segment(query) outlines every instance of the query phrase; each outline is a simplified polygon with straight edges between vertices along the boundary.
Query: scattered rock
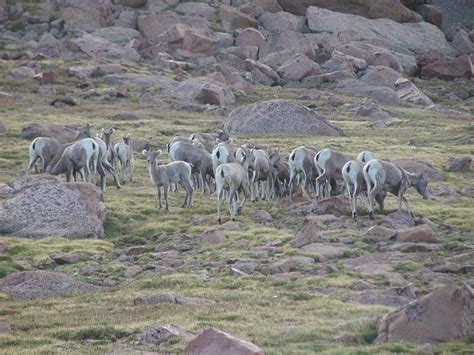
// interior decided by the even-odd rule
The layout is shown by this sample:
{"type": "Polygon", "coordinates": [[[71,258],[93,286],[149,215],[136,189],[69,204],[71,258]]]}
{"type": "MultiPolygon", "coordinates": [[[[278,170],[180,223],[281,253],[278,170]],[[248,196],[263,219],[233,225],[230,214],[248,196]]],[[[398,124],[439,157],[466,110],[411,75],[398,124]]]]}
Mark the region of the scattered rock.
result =
{"type": "Polygon", "coordinates": [[[368,229],[367,234],[369,236],[377,241],[384,240],[388,240],[393,238],[397,235],[397,231],[393,229],[384,227],[383,226],[375,225],[377,226],[373,226],[368,229]]]}
{"type": "Polygon", "coordinates": [[[129,87],[133,88],[137,87],[141,89],[146,89],[154,87],[164,87],[175,86],[177,82],[166,77],[162,75],[153,75],[130,73],[120,73],[116,74],[108,74],[103,77],[104,82],[109,85],[115,85],[128,88],[129,87]]]}
{"type": "Polygon", "coordinates": [[[11,274],[0,280],[0,290],[15,299],[38,299],[62,296],[69,293],[78,292],[96,292],[101,290],[101,287],[83,282],[76,281],[68,275],[62,273],[43,271],[38,270],[36,271],[18,272],[11,274]]]}
{"type": "Polygon", "coordinates": [[[335,258],[339,258],[343,256],[345,251],[349,249],[348,247],[334,244],[332,243],[312,243],[302,246],[301,250],[308,254],[318,256],[320,261],[325,261],[329,259],[335,258]]]}
{"type": "Polygon", "coordinates": [[[143,333],[137,335],[138,340],[142,343],[151,346],[157,346],[165,342],[174,337],[182,337],[190,339],[196,335],[173,324],[171,324],[160,327],[156,327],[150,326],[146,327],[143,333]]]}
{"type": "Polygon", "coordinates": [[[203,243],[215,244],[219,244],[224,242],[227,240],[225,234],[223,230],[211,230],[203,233],[200,237],[200,241],[203,243]]]}
{"type": "Polygon", "coordinates": [[[32,79],[34,78],[36,74],[35,72],[32,68],[24,66],[22,66],[10,70],[7,74],[7,78],[14,80],[19,80],[32,79]]]}
{"type": "Polygon", "coordinates": [[[391,88],[393,88],[396,81],[400,79],[402,75],[398,72],[388,67],[384,66],[369,66],[360,79],[361,82],[369,86],[385,86],[391,88]]]}
{"type": "Polygon", "coordinates": [[[55,263],[59,265],[68,264],[73,264],[82,261],[86,260],[87,258],[86,256],[80,253],[58,253],[50,255],[50,257],[55,263]]]}
{"type": "Polygon", "coordinates": [[[115,60],[136,61],[140,60],[140,55],[134,48],[126,46],[121,46],[109,41],[102,37],[96,37],[86,33],[85,33],[80,37],[71,39],[69,43],[74,48],[76,52],[82,52],[92,59],[104,59],[115,60]]]}
{"type": "Polygon", "coordinates": [[[289,100],[277,100],[265,101],[239,107],[233,110],[228,117],[224,124],[225,129],[230,133],[247,134],[253,135],[262,134],[319,134],[329,136],[340,136],[343,134],[341,129],[328,121],[326,118],[318,114],[306,107],[289,100]],[[291,125],[288,124],[288,117],[291,117],[291,125]]]}
{"type": "Polygon", "coordinates": [[[308,244],[321,240],[321,236],[319,232],[320,228],[318,226],[318,222],[312,221],[305,225],[301,231],[297,232],[294,238],[290,243],[291,246],[295,248],[300,248],[308,244]]]}
{"type": "Polygon", "coordinates": [[[409,80],[404,78],[399,78],[394,84],[394,88],[399,97],[403,101],[405,101],[426,107],[433,106],[431,99],[424,94],[409,80]]]}
{"type": "Polygon", "coordinates": [[[53,124],[46,126],[33,123],[34,124],[29,124],[23,127],[21,131],[21,136],[28,140],[32,140],[37,137],[53,137],[63,142],[68,142],[74,140],[78,134],[77,130],[72,128],[53,124]]]}
{"type": "Polygon", "coordinates": [[[267,275],[270,274],[287,273],[297,271],[302,267],[314,264],[315,261],[314,258],[301,256],[292,256],[294,257],[289,257],[281,259],[269,266],[262,267],[262,273],[267,275]]]}
{"type": "Polygon", "coordinates": [[[6,336],[10,335],[12,331],[11,324],[5,321],[0,321],[0,336],[6,336]]]}
{"type": "Polygon", "coordinates": [[[421,173],[428,177],[429,180],[440,181],[443,179],[442,172],[437,168],[431,164],[420,160],[403,158],[403,159],[394,160],[393,163],[407,171],[411,173],[416,173],[420,174],[421,173]]]}
{"type": "Polygon", "coordinates": [[[459,158],[453,157],[449,157],[447,162],[445,166],[445,170],[449,172],[465,172],[469,170],[472,161],[472,157],[465,157],[459,158]]]}
{"type": "Polygon", "coordinates": [[[185,2],[183,3],[179,3],[176,8],[176,13],[183,15],[195,17],[201,17],[206,19],[210,21],[214,20],[216,15],[216,10],[212,7],[205,3],[191,2],[185,2]]]}
{"type": "Polygon", "coordinates": [[[447,286],[436,290],[426,295],[421,297],[405,306],[384,316],[378,325],[378,336],[374,343],[397,342],[403,341],[419,344],[431,343],[430,344],[453,340],[472,334],[471,321],[474,309],[473,305],[474,293],[472,289],[467,283],[463,283],[460,287],[447,286]]]}
{"type": "Polygon", "coordinates": [[[274,221],[270,213],[264,210],[258,210],[250,213],[250,217],[256,220],[268,222],[274,221]]]}
{"type": "Polygon", "coordinates": [[[241,12],[237,9],[227,5],[223,4],[219,6],[219,12],[222,25],[224,29],[228,32],[238,29],[251,27],[256,28],[258,25],[257,21],[253,18],[241,12]]]}
{"type": "Polygon", "coordinates": [[[289,212],[290,215],[303,215],[314,214],[321,215],[332,214],[338,217],[343,216],[351,216],[351,209],[349,199],[345,196],[340,195],[330,197],[321,201],[305,203],[302,207],[295,210],[289,212]]]}
{"type": "Polygon", "coordinates": [[[374,291],[372,290],[363,292],[357,295],[349,296],[348,300],[349,302],[360,303],[369,305],[378,304],[390,307],[399,307],[407,304],[411,301],[416,298],[415,290],[411,284],[409,284],[402,287],[391,288],[386,290],[380,291],[374,291]]]}
{"type": "Polygon", "coordinates": [[[409,211],[401,210],[402,211],[396,210],[383,218],[383,225],[387,226],[389,228],[397,229],[397,228],[405,226],[407,227],[411,227],[415,226],[415,222],[408,212],[409,211]]]}
{"type": "Polygon", "coordinates": [[[452,42],[453,47],[457,50],[458,54],[462,54],[469,55],[474,53],[474,42],[469,38],[469,34],[461,28],[456,34],[452,42]]]}
{"type": "Polygon", "coordinates": [[[423,54],[415,56],[419,67],[421,67],[420,74],[420,78],[425,79],[431,79],[436,78],[444,80],[453,80],[457,78],[471,78],[474,74],[474,68],[470,56],[466,55],[461,55],[457,57],[450,57],[441,53],[431,50],[423,54]]]}
{"type": "Polygon", "coordinates": [[[373,99],[379,102],[390,105],[400,105],[400,100],[397,93],[393,89],[388,87],[378,86],[370,86],[363,83],[357,80],[351,79],[337,81],[336,90],[340,92],[368,98],[373,99]]]}
{"type": "Polygon", "coordinates": [[[60,107],[65,106],[63,105],[72,106],[76,106],[77,104],[76,98],[64,96],[60,96],[53,99],[50,103],[51,106],[60,107]]]}
{"type": "Polygon", "coordinates": [[[444,34],[436,27],[426,22],[408,23],[399,24],[388,19],[378,19],[374,20],[355,15],[339,13],[316,7],[309,7],[307,11],[307,20],[309,29],[313,32],[318,33],[324,32],[331,33],[337,33],[345,30],[350,29],[356,32],[367,40],[377,40],[383,42],[389,39],[389,47],[395,51],[402,53],[423,53],[433,49],[448,55],[454,54],[453,49],[446,40],[444,34]]]}
{"type": "Polygon", "coordinates": [[[441,249],[441,246],[438,244],[416,242],[418,243],[408,242],[403,242],[401,243],[396,243],[381,248],[380,250],[384,252],[391,252],[414,253],[422,253],[435,251],[441,249]]]}
{"type": "Polygon", "coordinates": [[[143,270],[140,266],[136,265],[132,265],[127,267],[124,273],[125,278],[133,278],[139,274],[143,272],[143,270]]]}
{"type": "Polygon", "coordinates": [[[399,230],[397,234],[397,240],[402,242],[423,243],[437,243],[436,239],[433,234],[433,230],[430,226],[426,224],[422,224],[411,228],[399,230]]]}
{"type": "Polygon", "coordinates": [[[283,30],[299,32],[303,32],[305,24],[305,18],[283,11],[274,13],[268,12],[263,13],[258,19],[259,23],[268,31],[283,30]]]}
{"type": "Polygon", "coordinates": [[[7,199],[0,208],[0,233],[7,234],[12,234],[19,237],[36,238],[55,236],[69,238],[96,238],[103,235],[103,225],[106,215],[106,208],[100,198],[100,192],[94,185],[87,183],[64,183],[57,177],[46,175],[36,175],[23,178],[8,183],[12,190],[7,199]]]}
{"type": "Polygon", "coordinates": [[[149,296],[145,298],[137,298],[133,301],[135,305],[151,305],[163,303],[174,304],[183,304],[202,305],[213,304],[216,302],[208,298],[193,297],[189,297],[163,293],[159,293],[161,294],[156,294],[149,296]]]}
{"type": "Polygon", "coordinates": [[[4,134],[8,132],[7,126],[3,123],[5,122],[0,121],[0,134],[4,134]]]}
{"type": "Polygon", "coordinates": [[[239,32],[235,41],[235,46],[251,46],[260,47],[265,41],[265,37],[261,32],[254,28],[247,28],[239,32]]]}
{"type": "Polygon", "coordinates": [[[220,354],[224,355],[239,354],[246,355],[257,354],[262,355],[265,353],[259,347],[247,341],[242,340],[231,335],[214,328],[206,328],[203,332],[192,341],[188,345],[185,349],[185,355],[210,354],[220,354]]]}
{"type": "Polygon", "coordinates": [[[285,51],[286,50],[291,51],[292,55],[299,54],[305,54],[309,59],[314,60],[315,56],[314,46],[309,39],[303,34],[297,32],[291,31],[276,30],[268,34],[266,42],[260,47],[259,55],[260,59],[265,57],[272,53],[285,51]]]}
{"type": "Polygon", "coordinates": [[[306,15],[311,6],[323,8],[338,12],[363,16],[371,19],[384,18],[399,22],[414,22],[416,18],[413,13],[401,4],[399,0],[369,0],[362,2],[355,0],[278,0],[284,10],[299,15],[306,15]]]}
{"type": "Polygon", "coordinates": [[[441,28],[441,27],[443,23],[443,13],[441,8],[437,6],[428,4],[422,4],[417,8],[417,12],[422,16],[424,20],[436,26],[441,28]]]}
{"type": "Polygon", "coordinates": [[[286,61],[278,68],[277,72],[283,79],[293,81],[298,81],[302,79],[307,76],[317,75],[321,73],[319,66],[312,60],[302,54],[298,54],[293,57],[287,61],[286,61]]]}
{"type": "Polygon", "coordinates": [[[138,115],[134,113],[126,112],[122,113],[119,113],[109,117],[111,118],[109,119],[116,121],[136,121],[144,119],[138,115]]]}

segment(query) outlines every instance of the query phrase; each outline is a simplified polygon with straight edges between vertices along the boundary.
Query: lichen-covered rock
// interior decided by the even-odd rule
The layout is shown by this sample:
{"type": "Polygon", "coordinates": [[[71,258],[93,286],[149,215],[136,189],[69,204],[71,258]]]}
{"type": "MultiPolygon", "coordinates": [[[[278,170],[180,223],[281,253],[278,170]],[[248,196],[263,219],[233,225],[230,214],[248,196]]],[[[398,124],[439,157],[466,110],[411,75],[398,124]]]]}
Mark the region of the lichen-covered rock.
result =
{"type": "Polygon", "coordinates": [[[46,175],[36,175],[13,181],[8,184],[11,188],[4,203],[0,208],[0,233],[29,238],[38,238],[54,236],[69,238],[96,238],[104,234],[103,225],[106,215],[106,207],[102,201],[99,189],[89,183],[64,183],[57,177],[46,175]]]}
{"type": "Polygon", "coordinates": [[[237,108],[232,111],[224,124],[226,130],[230,133],[247,134],[251,135],[264,134],[317,134],[331,136],[342,136],[342,129],[328,121],[326,118],[316,113],[308,108],[290,100],[278,100],[271,100],[243,106],[237,108]]]}

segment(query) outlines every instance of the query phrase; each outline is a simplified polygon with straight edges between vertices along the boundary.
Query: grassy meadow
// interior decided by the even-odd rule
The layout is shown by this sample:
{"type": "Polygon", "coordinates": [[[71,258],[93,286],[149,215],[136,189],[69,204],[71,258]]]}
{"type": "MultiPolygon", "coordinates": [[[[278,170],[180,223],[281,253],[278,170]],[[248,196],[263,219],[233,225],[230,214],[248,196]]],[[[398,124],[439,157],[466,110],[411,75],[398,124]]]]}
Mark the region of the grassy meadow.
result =
{"type": "MultiPolygon", "coordinates": [[[[299,206],[277,201],[247,203],[237,221],[230,223],[227,210],[223,217],[226,242],[217,245],[200,243],[199,235],[217,227],[215,197],[195,192],[194,207],[190,209],[179,208],[184,196],[184,190],[170,194],[170,213],[156,209],[156,190],[151,184],[143,157],[136,153],[134,181],[117,190],[110,179],[103,198],[108,210],[104,237],[97,240],[67,240],[53,236],[36,241],[0,235],[0,243],[7,244],[7,250],[0,254],[0,278],[20,270],[42,269],[68,273],[78,280],[107,286],[105,291],[94,294],[80,294],[35,301],[13,300],[0,293],[0,319],[12,323],[12,335],[0,337],[0,353],[10,354],[41,353],[91,353],[149,351],[164,353],[181,353],[189,340],[175,337],[154,349],[139,343],[136,335],[149,326],[173,324],[198,334],[205,326],[212,326],[258,344],[267,354],[301,354],[315,352],[326,354],[351,354],[418,353],[418,346],[406,343],[370,344],[376,336],[376,321],[392,309],[384,306],[349,303],[345,299],[355,292],[354,283],[362,279],[382,288],[388,286],[384,279],[360,274],[345,266],[344,259],[375,251],[374,245],[365,237],[369,222],[361,206],[359,221],[344,218],[345,229],[321,223],[321,232],[336,242],[348,237],[356,239],[345,257],[298,267],[286,276],[256,274],[243,277],[231,276],[229,268],[237,259],[254,260],[257,272],[282,259],[306,254],[301,250],[292,248],[288,243],[305,223],[304,217],[290,217],[287,212],[299,206]],[[133,305],[134,298],[165,292],[188,296],[206,297],[217,302],[211,305],[183,305],[177,304],[133,305]],[[130,247],[147,246],[147,251],[135,257],[134,263],[146,271],[133,278],[125,278],[126,265],[117,259],[130,247]],[[171,272],[158,273],[154,267],[162,265],[154,251],[178,250],[181,256],[171,272]],[[68,265],[56,265],[49,256],[58,252],[78,252],[86,256],[84,261],[68,265]],[[249,215],[256,210],[266,210],[273,216],[273,222],[258,222],[249,215]],[[92,264],[96,270],[89,276],[82,275],[82,268],[92,264]],[[324,272],[328,265],[335,266],[335,272],[324,272]]],[[[164,109],[158,106],[138,103],[138,91],[130,90],[129,97],[120,99],[107,95],[115,89],[104,84],[100,77],[92,80],[100,97],[82,99],[77,80],[60,74],[56,88],[57,92],[76,97],[78,106],[58,108],[49,105],[51,98],[40,96],[37,82],[0,81],[0,90],[13,96],[0,95],[0,120],[8,127],[8,132],[0,135],[0,184],[25,175],[30,141],[21,138],[21,128],[28,124],[58,124],[76,127],[90,123],[94,134],[104,127],[116,126],[114,143],[126,132],[136,139],[151,141],[153,148],[165,150],[165,143],[174,135],[216,131],[226,117],[164,109]],[[113,121],[109,117],[122,112],[133,112],[142,118],[137,121],[113,121]]],[[[299,99],[302,89],[257,87],[254,95],[238,94],[235,106],[272,98],[289,98],[310,106],[344,129],[344,137],[300,136],[232,136],[237,143],[249,142],[278,147],[286,156],[296,146],[309,145],[319,149],[329,147],[355,155],[362,150],[370,150],[382,159],[415,158],[432,164],[441,170],[449,156],[473,156],[473,144],[456,144],[451,141],[474,133],[472,110],[454,115],[407,107],[384,107],[395,113],[398,120],[385,129],[367,129],[367,121],[353,116],[344,105],[333,106],[327,100],[309,101],[299,99]]],[[[412,189],[407,195],[414,213],[434,221],[436,233],[445,248],[432,252],[421,262],[408,253],[403,262],[392,265],[406,280],[423,292],[428,291],[428,285],[414,273],[425,261],[436,262],[449,255],[473,248],[474,212],[473,199],[459,193],[463,187],[474,184],[473,168],[466,173],[443,173],[443,182],[430,182],[430,186],[446,186],[457,194],[457,198],[447,202],[443,196],[435,196],[424,202],[412,189]]],[[[434,353],[467,353],[473,350],[473,337],[432,346],[434,353]]],[[[453,90],[467,90],[470,83],[458,84],[436,82],[424,85],[446,86],[453,90]]],[[[386,200],[386,214],[397,208],[396,199],[392,196],[386,200]]],[[[344,103],[360,103],[363,99],[335,94],[344,103]]],[[[128,71],[150,73],[153,68],[130,65],[128,71]]],[[[41,64],[55,66],[60,73],[65,73],[65,63],[53,61],[41,64]]],[[[23,64],[14,61],[1,64],[0,77],[12,66],[23,64]]],[[[455,102],[439,101],[444,107],[457,110],[455,102]]],[[[456,275],[456,282],[473,277],[472,273],[456,275]]],[[[384,217],[378,214],[377,223],[384,217]]]]}

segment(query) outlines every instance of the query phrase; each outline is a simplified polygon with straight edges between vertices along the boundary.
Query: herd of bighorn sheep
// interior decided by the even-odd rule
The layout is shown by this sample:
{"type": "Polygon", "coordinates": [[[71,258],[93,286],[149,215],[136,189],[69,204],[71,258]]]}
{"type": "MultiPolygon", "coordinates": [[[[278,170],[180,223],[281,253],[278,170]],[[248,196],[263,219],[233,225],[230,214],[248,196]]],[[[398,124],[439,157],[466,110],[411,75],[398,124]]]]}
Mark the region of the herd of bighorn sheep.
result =
{"type": "MultiPolygon", "coordinates": [[[[165,209],[169,210],[168,191],[176,190],[179,183],[187,193],[182,207],[192,207],[194,189],[201,189],[203,194],[212,192],[211,181],[215,180],[215,194],[217,198],[217,220],[221,224],[221,205],[224,200],[228,203],[231,219],[235,220],[246,199],[254,200],[272,200],[288,196],[290,200],[300,187],[309,198],[322,199],[342,193],[345,189],[350,199],[353,219],[357,217],[356,204],[358,196],[366,203],[370,218],[374,218],[374,199],[382,211],[387,191],[397,196],[399,209],[404,204],[410,214],[410,207],[404,194],[409,187],[413,187],[426,200],[428,179],[422,174],[413,174],[390,162],[376,159],[373,153],[364,150],[355,158],[331,149],[316,150],[303,146],[293,149],[287,160],[282,158],[279,151],[248,144],[236,147],[223,129],[214,134],[196,133],[189,136],[173,137],[165,147],[172,163],[164,164],[157,160],[163,151],[144,150],[152,183],[157,187],[158,208],[162,209],[161,194],[162,187],[165,201],[165,209]]],[[[124,181],[132,181],[134,166],[133,141],[129,134],[122,137],[122,141],[114,145],[111,139],[114,129],[103,129],[95,138],[91,138],[90,129],[88,124],[72,143],[63,145],[55,138],[39,137],[32,141],[29,150],[28,172],[32,170],[37,161],[41,160],[41,171],[56,175],[65,173],[68,183],[79,173],[83,181],[95,183],[97,172],[101,178],[101,189],[105,190],[107,173],[111,174],[118,189],[124,181]],[[120,163],[120,172],[117,176],[120,163]]]]}

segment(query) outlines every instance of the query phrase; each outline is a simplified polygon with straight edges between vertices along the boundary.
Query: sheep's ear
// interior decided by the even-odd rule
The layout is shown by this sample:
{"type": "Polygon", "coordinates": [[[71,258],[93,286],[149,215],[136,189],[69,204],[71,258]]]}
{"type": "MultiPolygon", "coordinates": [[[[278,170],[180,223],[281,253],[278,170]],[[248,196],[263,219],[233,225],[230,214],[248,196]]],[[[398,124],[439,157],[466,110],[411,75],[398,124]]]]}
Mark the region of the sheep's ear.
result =
{"type": "Polygon", "coordinates": [[[105,128],[102,128],[101,131],[101,133],[104,133],[105,132],[105,128]]]}
{"type": "Polygon", "coordinates": [[[161,155],[162,153],[162,151],[160,150],[158,150],[156,151],[157,155],[161,155]]]}
{"type": "Polygon", "coordinates": [[[233,139],[229,139],[229,143],[232,144],[233,143],[233,139]]]}
{"type": "Polygon", "coordinates": [[[280,152],[280,147],[276,148],[275,152],[278,153],[280,152]]]}
{"type": "Polygon", "coordinates": [[[221,142],[219,138],[216,138],[215,143],[217,144],[221,142]]]}
{"type": "Polygon", "coordinates": [[[142,152],[142,155],[147,156],[147,151],[145,148],[142,152]]]}
{"type": "Polygon", "coordinates": [[[127,133],[127,136],[125,137],[130,138],[131,137],[130,133],[127,133]]]}
{"type": "Polygon", "coordinates": [[[115,129],[113,126],[110,131],[112,135],[115,131],[115,129]]]}

